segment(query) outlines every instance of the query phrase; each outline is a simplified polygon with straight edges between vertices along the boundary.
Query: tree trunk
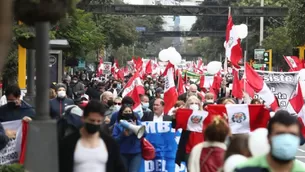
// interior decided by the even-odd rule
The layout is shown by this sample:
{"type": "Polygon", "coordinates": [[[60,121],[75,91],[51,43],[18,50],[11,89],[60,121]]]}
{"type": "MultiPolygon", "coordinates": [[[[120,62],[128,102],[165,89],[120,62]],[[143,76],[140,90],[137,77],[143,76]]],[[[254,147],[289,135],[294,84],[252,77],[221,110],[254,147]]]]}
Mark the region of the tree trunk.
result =
{"type": "Polygon", "coordinates": [[[10,0],[0,0],[0,72],[2,72],[6,57],[9,50],[11,40],[12,24],[12,2],[14,1],[10,0]]]}

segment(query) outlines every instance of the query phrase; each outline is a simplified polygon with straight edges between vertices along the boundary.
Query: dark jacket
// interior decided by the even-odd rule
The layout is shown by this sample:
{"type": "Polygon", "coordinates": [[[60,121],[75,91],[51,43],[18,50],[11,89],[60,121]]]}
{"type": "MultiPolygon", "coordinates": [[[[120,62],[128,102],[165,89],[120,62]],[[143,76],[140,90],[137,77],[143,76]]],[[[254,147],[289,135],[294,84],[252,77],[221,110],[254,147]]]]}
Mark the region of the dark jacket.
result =
{"type": "MultiPolygon", "coordinates": [[[[134,154],[141,153],[141,144],[140,139],[138,139],[136,135],[133,133],[128,136],[124,136],[124,134],[123,134],[125,129],[120,123],[116,123],[114,126],[112,134],[112,136],[116,141],[119,145],[120,151],[120,153],[125,154],[134,154]]],[[[137,126],[141,125],[141,121],[137,121],[137,126]]]]}
{"type": "Polygon", "coordinates": [[[9,140],[9,139],[6,135],[5,131],[1,123],[0,124],[0,150],[1,150],[5,147],[9,140]]]}
{"type": "MultiPolygon", "coordinates": [[[[143,117],[142,116],[141,121],[153,121],[154,117],[154,113],[152,112],[144,112],[143,117]]],[[[163,117],[163,121],[172,121],[172,117],[166,114],[164,114],[163,117]]]]}
{"type": "Polygon", "coordinates": [[[50,115],[52,119],[59,119],[60,116],[64,113],[65,109],[65,107],[70,105],[74,105],[74,101],[72,99],[66,98],[60,99],[62,98],[55,98],[50,100],[50,115]]]}
{"type": "Polygon", "coordinates": [[[32,118],[35,116],[35,112],[33,107],[24,101],[21,101],[21,103],[20,107],[12,108],[10,108],[7,104],[0,107],[0,122],[5,122],[17,120],[21,120],[23,117],[27,116],[31,118],[32,118]]]}
{"type": "MultiPolygon", "coordinates": [[[[63,139],[64,140],[60,143],[59,150],[59,156],[60,172],[73,172],[74,162],[74,153],[76,146],[77,142],[80,138],[80,132],[76,132],[72,134],[63,139]]],[[[102,132],[100,132],[100,136],[103,141],[105,142],[108,153],[108,160],[106,166],[106,171],[109,172],[124,172],[126,171],[123,163],[120,157],[119,147],[115,140],[110,136],[102,132]]]]}
{"type": "MultiPolygon", "coordinates": [[[[177,151],[176,154],[175,163],[179,165],[180,167],[181,162],[184,161],[185,161],[186,150],[186,146],[190,135],[191,131],[186,130],[182,130],[182,131],[178,145],[177,151]]],[[[176,126],[176,121],[174,118],[172,121],[172,128],[175,128],[176,126]]]]}

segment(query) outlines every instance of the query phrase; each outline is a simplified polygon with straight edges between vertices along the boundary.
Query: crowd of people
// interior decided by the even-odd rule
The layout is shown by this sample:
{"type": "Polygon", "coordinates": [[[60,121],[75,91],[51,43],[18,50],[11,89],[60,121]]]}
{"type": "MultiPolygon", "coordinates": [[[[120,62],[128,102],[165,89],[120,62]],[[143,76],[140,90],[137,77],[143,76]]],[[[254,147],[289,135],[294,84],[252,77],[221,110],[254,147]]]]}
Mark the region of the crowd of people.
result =
{"type": "MultiPolygon", "coordinates": [[[[120,120],[125,120],[135,125],[140,125],[144,121],[160,122],[165,121],[171,121],[174,129],[176,117],[176,110],[180,108],[191,109],[195,111],[206,110],[209,104],[236,104],[237,100],[224,96],[214,101],[214,94],[207,92],[203,96],[197,85],[188,79],[188,90],[183,94],[179,95],[178,100],[168,114],[164,114],[164,78],[147,76],[143,83],[145,90],[145,95],[140,95],[143,115],[133,111],[134,101],[130,96],[121,97],[123,89],[131,76],[126,77],[124,81],[116,79],[112,77],[88,78],[88,74],[82,73],[80,75],[66,76],[63,83],[52,84],[50,88],[50,118],[58,120],[59,142],[59,154],[60,172],[138,172],[140,168],[142,159],[140,139],[120,124],[120,120]],[[69,118],[72,114],[73,118],[69,118]]],[[[253,152],[248,147],[249,134],[232,135],[227,120],[216,116],[209,125],[205,127],[201,137],[197,137],[192,131],[183,130],[180,139],[176,156],[176,164],[180,165],[182,161],[186,162],[188,170],[192,172],[217,172],[225,171],[223,167],[227,159],[232,155],[238,154],[249,158],[248,160],[239,164],[235,170],[237,172],[248,172],[253,171],[300,172],[305,171],[305,165],[294,158],[299,146],[305,143],[301,133],[301,126],[297,118],[284,110],[278,110],[270,120],[267,127],[268,133],[268,140],[271,148],[269,153],[265,155],[252,157],[253,152]]],[[[0,122],[4,122],[23,119],[29,123],[35,116],[35,108],[21,99],[21,92],[19,86],[13,85],[7,88],[4,95],[7,103],[0,106],[0,122]]],[[[0,124],[0,149],[4,148],[9,138],[16,138],[16,131],[6,130],[0,124]]],[[[250,104],[263,104],[260,100],[254,98],[250,104]]]]}

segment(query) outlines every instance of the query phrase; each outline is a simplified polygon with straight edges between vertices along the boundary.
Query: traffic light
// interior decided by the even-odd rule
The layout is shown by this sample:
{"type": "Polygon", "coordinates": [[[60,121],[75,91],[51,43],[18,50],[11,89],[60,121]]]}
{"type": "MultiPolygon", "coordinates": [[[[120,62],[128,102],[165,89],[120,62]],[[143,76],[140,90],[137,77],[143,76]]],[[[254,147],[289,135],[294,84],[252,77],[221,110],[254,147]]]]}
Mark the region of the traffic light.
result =
{"type": "Polygon", "coordinates": [[[268,67],[270,72],[271,70],[272,72],[272,49],[268,49],[270,50],[266,50],[264,53],[264,55],[263,59],[264,63],[270,65],[268,67]]]}

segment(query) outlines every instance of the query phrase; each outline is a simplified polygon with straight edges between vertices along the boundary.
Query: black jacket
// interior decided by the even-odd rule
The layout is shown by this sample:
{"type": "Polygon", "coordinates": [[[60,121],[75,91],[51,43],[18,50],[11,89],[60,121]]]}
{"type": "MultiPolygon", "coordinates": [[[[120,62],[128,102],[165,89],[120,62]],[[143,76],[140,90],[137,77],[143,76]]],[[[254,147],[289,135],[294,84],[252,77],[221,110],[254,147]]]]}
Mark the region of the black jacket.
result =
{"type": "Polygon", "coordinates": [[[55,98],[50,100],[50,115],[52,119],[59,119],[59,118],[62,114],[63,113],[65,112],[65,107],[70,105],[74,105],[74,101],[72,99],[66,98],[60,99],[62,98],[55,98]]]}
{"type": "Polygon", "coordinates": [[[5,122],[17,120],[21,120],[23,117],[27,116],[31,118],[32,118],[35,116],[35,112],[33,107],[29,104],[22,100],[21,103],[21,107],[11,108],[6,104],[0,107],[0,122],[5,122]]]}
{"type": "MultiPolygon", "coordinates": [[[[154,113],[152,112],[144,112],[143,117],[142,115],[141,121],[153,121],[154,117],[154,113]]],[[[163,121],[172,121],[172,117],[168,115],[164,114],[163,119],[163,121]]]]}
{"type": "MultiPolygon", "coordinates": [[[[80,138],[80,132],[76,132],[72,134],[63,139],[59,147],[59,156],[60,172],[73,172],[74,162],[74,153],[76,146],[77,142],[80,138]]],[[[108,153],[108,160],[106,166],[106,171],[109,172],[124,172],[126,171],[123,163],[120,156],[119,147],[115,141],[112,137],[102,132],[100,132],[100,136],[103,141],[105,142],[108,153]]]]}

